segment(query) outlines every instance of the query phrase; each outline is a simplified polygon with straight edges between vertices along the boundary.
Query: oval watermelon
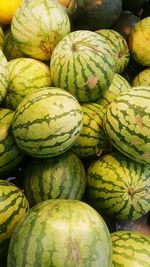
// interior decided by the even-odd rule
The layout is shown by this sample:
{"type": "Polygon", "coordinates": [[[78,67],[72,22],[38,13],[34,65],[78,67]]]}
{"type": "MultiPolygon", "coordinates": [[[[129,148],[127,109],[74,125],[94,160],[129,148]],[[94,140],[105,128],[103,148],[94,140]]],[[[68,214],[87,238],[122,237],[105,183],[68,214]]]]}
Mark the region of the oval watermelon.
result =
{"type": "Polygon", "coordinates": [[[77,200],[60,200],[46,200],[34,206],[17,226],[10,242],[7,267],[24,267],[28,265],[29,262],[32,267],[42,266],[73,267],[84,267],[82,266],[91,267],[112,267],[112,251],[110,234],[106,225],[106,224],[100,215],[91,207],[87,204],[77,200]]]}

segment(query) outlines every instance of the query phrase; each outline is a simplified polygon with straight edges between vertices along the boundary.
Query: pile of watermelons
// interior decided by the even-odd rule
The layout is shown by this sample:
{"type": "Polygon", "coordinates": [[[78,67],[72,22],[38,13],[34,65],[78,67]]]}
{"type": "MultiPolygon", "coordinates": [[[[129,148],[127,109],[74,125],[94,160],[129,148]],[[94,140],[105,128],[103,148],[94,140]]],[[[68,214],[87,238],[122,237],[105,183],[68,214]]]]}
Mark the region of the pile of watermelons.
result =
{"type": "Polygon", "coordinates": [[[127,1],[115,0],[25,0],[13,2],[16,8],[7,1],[0,4],[0,163],[0,267],[150,267],[150,1],[138,0],[127,1]]]}

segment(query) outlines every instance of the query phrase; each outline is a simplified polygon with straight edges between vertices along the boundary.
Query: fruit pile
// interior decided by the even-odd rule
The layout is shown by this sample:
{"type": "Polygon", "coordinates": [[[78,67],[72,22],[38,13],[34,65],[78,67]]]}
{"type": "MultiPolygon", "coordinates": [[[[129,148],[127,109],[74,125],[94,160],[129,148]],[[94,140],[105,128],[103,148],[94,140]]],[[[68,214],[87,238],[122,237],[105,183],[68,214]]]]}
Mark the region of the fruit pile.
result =
{"type": "Polygon", "coordinates": [[[15,0],[11,5],[8,0],[0,4],[0,165],[0,257],[3,267],[123,267],[127,266],[150,267],[150,124],[150,1],[138,1],[108,0],[101,1],[87,0],[27,0],[19,1],[15,0]]]}

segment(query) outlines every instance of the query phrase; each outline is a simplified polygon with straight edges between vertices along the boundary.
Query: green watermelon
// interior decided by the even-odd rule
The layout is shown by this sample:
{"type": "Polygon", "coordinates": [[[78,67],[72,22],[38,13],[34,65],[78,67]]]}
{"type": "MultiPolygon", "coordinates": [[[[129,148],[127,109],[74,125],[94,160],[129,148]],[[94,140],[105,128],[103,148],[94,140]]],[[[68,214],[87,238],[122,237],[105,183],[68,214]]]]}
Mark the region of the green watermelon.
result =
{"type": "Polygon", "coordinates": [[[30,155],[35,157],[46,158],[56,156],[64,152],[70,148],[73,144],[80,133],[82,126],[82,121],[83,113],[80,105],[76,99],[69,93],[62,89],[54,87],[46,87],[27,95],[17,108],[14,114],[12,126],[13,130],[13,134],[16,142],[19,147],[26,153],[30,155]]]}
{"type": "Polygon", "coordinates": [[[131,55],[136,62],[143,66],[145,66],[150,67],[150,37],[149,39],[150,33],[150,16],[139,21],[132,29],[128,39],[128,43],[131,55]]]}
{"type": "Polygon", "coordinates": [[[14,232],[9,246],[7,267],[23,267],[27,266],[38,267],[50,267],[54,266],[61,267],[63,266],[68,267],[112,267],[112,246],[110,234],[106,224],[100,215],[91,207],[87,204],[78,200],[68,200],[56,199],[54,200],[46,200],[36,205],[26,214],[24,218],[17,226],[14,232]]]}
{"type": "Polygon", "coordinates": [[[10,29],[5,36],[4,38],[3,47],[3,52],[7,59],[9,61],[16,58],[25,57],[25,54],[21,52],[19,48],[19,43],[17,46],[17,42],[14,38],[10,29]]]}
{"type": "Polygon", "coordinates": [[[46,87],[51,86],[52,82],[51,80],[49,67],[45,64],[44,63],[32,58],[17,58],[19,59],[14,59],[8,62],[8,70],[7,79],[8,83],[7,94],[7,100],[6,100],[14,110],[16,109],[19,103],[23,100],[25,96],[34,90],[41,89],[42,87],[46,87]]]}
{"type": "Polygon", "coordinates": [[[6,58],[3,53],[1,49],[0,50],[0,104],[2,103],[6,95],[7,87],[7,62],[6,58]]]}
{"type": "Polygon", "coordinates": [[[54,50],[52,54],[50,65],[50,69],[53,82],[56,87],[60,87],[70,92],[74,96],[76,97],[79,102],[93,102],[101,96],[103,90],[107,89],[111,83],[114,75],[113,68],[114,70],[114,59],[111,54],[110,47],[105,38],[92,31],[81,30],[79,31],[75,31],[69,34],[62,39],[57,45],[54,50]]]}
{"type": "Polygon", "coordinates": [[[15,228],[18,223],[23,217],[29,208],[29,204],[28,201],[22,191],[17,187],[13,184],[9,182],[4,180],[0,180],[0,257],[4,256],[6,254],[8,247],[10,238],[15,228]]]}
{"type": "Polygon", "coordinates": [[[67,151],[61,155],[50,159],[31,159],[25,170],[23,184],[24,191],[27,198],[32,206],[41,201],[48,199],[53,199],[57,198],[64,199],[76,199],[80,200],[82,197],[85,189],[86,181],[86,177],[85,170],[82,163],[78,157],[73,153],[71,151],[67,151]]]}
{"type": "Polygon", "coordinates": [[[1,109],[0,110],[0,177],[3,178],[8,174],[18,167],[22,160],[24,156],[24,155],[15,142],[12,134],[12,130],[11,126],[14,114],[14,112],[8,109],[3,108],[1,109]]]}
{"type": "Polygon", "coordinates": [[[124,37],[118,33],[118,32],[111,29],[99,29],[101,30],[97,30],[96,33],[106,38],[106,39],[109,44],[111,49],[110,50],[115,61],[115,66],[114,70],[116,74],[117,73],[121,74],[129,63],[130,55],[128,46],[126,41],[124,37]]]}
{"type": "Polygon", "coordinates": [[[108,88],[96,102],[102,106],[105,107],[113,101],[118,95],[127,90],[130,88],[131,88],[131,86],[127,80],[122,76],[116,73],[115,74],[111,84],[108,88]]]}
{"type": "Polygon", "coordinates": [[[139,87],[133,87],[115,98],[113,102],[108,106],[105,116],[104,122],[104,126],[107,137],[114,147],[123,153],[127,156],[139,162],[146,163],[150,163],[150,87],[146,86],[141,86],[139,87]]]}
{"type": "Polygon", "coordinates": [[[137,74],[134,79],[132,83],[133,88],[134,87],[139,86],[150,86],[150,68],[147,68],[137,74]]]}
{"type": "Polygon", "coordinates": [[[20,50],[25,54],[34,58],[42,60],[49,60],[52,52],[57,43],[66,35],[70,32],[70,22],[67,13],[63,7],[57,1],[49,0],[42,0],[28,1],[24,0],[19,7],[13,17],[11,25],[11,30],[14,37],[17,41],[20,50]]]}
{"type": "Polygon", "coordinates": [[[79,136],[72,147],[71,150],[75,153],[81,158],[83,158],[95,156],[99,156],[103,153],[102,152],[107,150],[107,147],[109,147],[109,143],[105,135],[103,127],[103,121],[106,110],[98,104],[96,103],[91,103],[84,104],[81,106],[83,110],[83,126],[81,132],[79,136]]]}
{"type": "Polygon", "coordinates": [[[118,152],[114,152],[107,154],[91,163],[88,169],[87,174],[87,197],[91,204],[93,206],[104,212],[105,215],[112,216],[116,220],[122,221],[131,219],[132,220],[136,220],[149,211],[150,207],[150,165],[138,163],[126,157],[118,152]]]}
{"type": "Polygon", "coordinates": [[[127,267],[125,266],[132,267],[149,267],[150,265],[150,237],[141,234],[136,232],[130,231],[119,231],[111,233],[113,248],[112,267],[127,267]]]}

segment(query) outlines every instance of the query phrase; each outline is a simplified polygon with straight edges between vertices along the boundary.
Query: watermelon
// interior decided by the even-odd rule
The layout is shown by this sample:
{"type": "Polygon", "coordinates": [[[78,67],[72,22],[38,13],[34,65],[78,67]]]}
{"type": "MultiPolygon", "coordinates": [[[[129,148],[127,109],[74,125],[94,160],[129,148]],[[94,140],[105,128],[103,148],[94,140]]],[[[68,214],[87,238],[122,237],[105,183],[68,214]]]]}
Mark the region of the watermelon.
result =
{"type": "Polygon", "coordinates": [[[133,88],[134,87],[139,86],[150,86],[150,68],[147,68],[137,74],[134,79],[132,83],[133,88]]]}
{"type": "Polygon", "coordinates": [[[72,200],[54,199],[52,200],[46,200],[39,203],[29,210],[23,219],[17,226],[14,232],[9,246],[7,267],[26,267],[24,266],[41,267],[45,266],[48,267],[52,266],[63,267],[61,266],[70,267],[92,267],[112,267],[112,246],[110,234],[107,225],[99,214],[91,207],[87,204],[78,200],[72,200]]]}
{"type": "Polygon", "coordinates": [[[13,133],[16,142],[20,149],[26,153],[30,155],[35,157],[46,158],[56,156],[64,152],[70,148],[73,144],[80,133],[82,127],[82,123],[83,113],[80,105],[78,102],[71,94],[60,88],[52,87],[46,87],[27,95],[17,108],[14,114],[12,125],[13,133]]]}
{"type": "Polygon", "coordinates": [[[62,88],[70,92],[74,96],[76,97],[79,102],[93,102],[101,96],[103,90],[109,87],[113,78],[114,74],[114,59],[111,54],[109,45],[104,37],[99,35],[94,32],[83,30],[75,31],[69,34],[62,39],[57,45],[54,50],[52,54],[50,65],[51,76],[55,86],[62,88]]]}
{"type": "Polygon", "coordinates": [[[0,48],[3,49],[4,35],[4,33],[1,26],[0,27],[0,48]]]}
{"type": "Polygon", "coordinates": [[[0,50],[0,103],[1,105],[6,95],[7,87],[7,83],[8,85],[7,80],[7,60],[1,49],[0,50]]]}
{"type": "Polygon", "coordinates": [[[14,113],[12,110],[1,108],[0,111],[0,177],[3,178],[5,177],[14,170],[18,167],[22,160],[24,156],[24,154],[19,148],[16,144],[13,137],[12,133],[12,129],[11,126],[14,113]]]}
{"type": "Polygon", "coordinates": [[[108,88],[96,102],[102,106],[105,107],[112,102],[115,98],[116,97],[123,92],[131,88],[131,86],[127,80],[122,76],[116,73],[115,74],[111,84],[108,88]]]}
{"type": "Polygon", "coordinates": [[[19,48],[19,43],[18,45],[16,44],[17,42],[14,38],[10,29],[5,36],[4,38],[3,47],[3,52],[8,61],[9,61],[16,58],[25,57],[25,54],[21,52],[19,48]]]}
{"type": "Polygon", "coordinates": [[[17,58],[19,59],[14,59],[8,62],[8,70],[7,79],[8,83],[7,94],[7,98],[6,103],[7,101],[14,110],[15,110],[20,102],[24,99],[25,96],[34,90],[41,89],[42,87],[46,87],[51,86],[52,82],[51,80],[49,67],[47,65],[40,61],[32,58],[17,58]]]}
{"type": "Polygon", "coordinates": [[[4,180],[0,180],[0,210],[1,214],[0,219],[0,257],[4,256],[6,254],[8,247],[10,238],[15,228],[18,223],[23,217],[29,208],[29,204],[28,201],[22,191],[17,187],[13,184],[9,182],[4,180]]]}
{"type": "Polygon", "coordinates": [[[99,29],[101,30],[97,30],[96,33],[106,38],[106,39],[109,44],[111,49],[110,50],[115,61],[115,66],[114,70],[116,74],[117,73],[121,74],[129,63],[130,55],[128,46],[126,41],[124,37],[116,31],[115,31],[111,29],[99,29]]]}
{"type": "Polygon", "coordinates": [[[130,34],[128,39],[128,43],[131,55],[136,62],[143,66],[145,66],[150,67],[150,37],[149,39],[150,33],[150,16],[139,21],[132,30],[130,34]]]}
{"type": "Polygon", "coordinates": [[[66,35],[70,32],[70,22],[67,13],[61,4],[56,1],[50,0],[42,0],[28,1],[24,0],[19,7],[13,17],[11,25],[11,30],[15,40],[16,40],[20,50],[25,54],[31,57],[41,60],[49,60],[52,52],[57,43],[66,35]]]}
{"type": "Polygon", "coordinates": [[[146,86],[138,87],[133,87],[115,98],[113,102],[108,106],[105,116],[104,121],[104,128],[107,136],[109,140],[116,149],[120,151],[127,156],[139,162],[146,163],[150,163],[150,102],[150,87],[146,86]]]}
{"type": "Polygon", "coordinates": [[[88,169],[87,174],[87,197],[91,204],[93,206],[104,212],[104,214],[108,215],[110,218],[112,215],[115,220],[123,221],[128,220],[135,220],[141,217],[142,215],[147,213],[150,209],[150,164],[142,164],[134,161],[126,157],[122,154],[118,152],[111,152],[98,159],[91,163],[88,169]]]}
{"type": "Polygon", "coordinates": [[[102,152],[107,150],[107,147],[109,147],[109,143],[105,135],[103,127],[103,120],[106,110],[98,104],[94,103],[90,102],[92,103],[87,103],[82,105],[83,113],[83,126],[81,132],[79,136],[72,147],[71,150],[75,153],[81,158],[85,158],[90,157],[99,156],[103,153],[102,152]]]}
{"type": "Polygon", "coordinates": [[[83,195],[85,189],[86,181],[86,177],[85,170],[82,163],[78,157],[73,153],[70,150],[58,156],[50,159],[40,159],[34,158],[30,160],[25,170],[23,184],[24,192],[31,205],[32,206],[41,201],[48,199],[53,199],[57,198],[66,199],[81,199],[83,195]]]}
{"type": "Polygon", "coordinates": [[[112,267],[127,267],[125,266],[133,267],[131,266],[140,267],[149,267],[150,265],[150,237],[147,236],[136,232],[130,231],[116,231],[111,234],[113,247],[112,267]]]}

